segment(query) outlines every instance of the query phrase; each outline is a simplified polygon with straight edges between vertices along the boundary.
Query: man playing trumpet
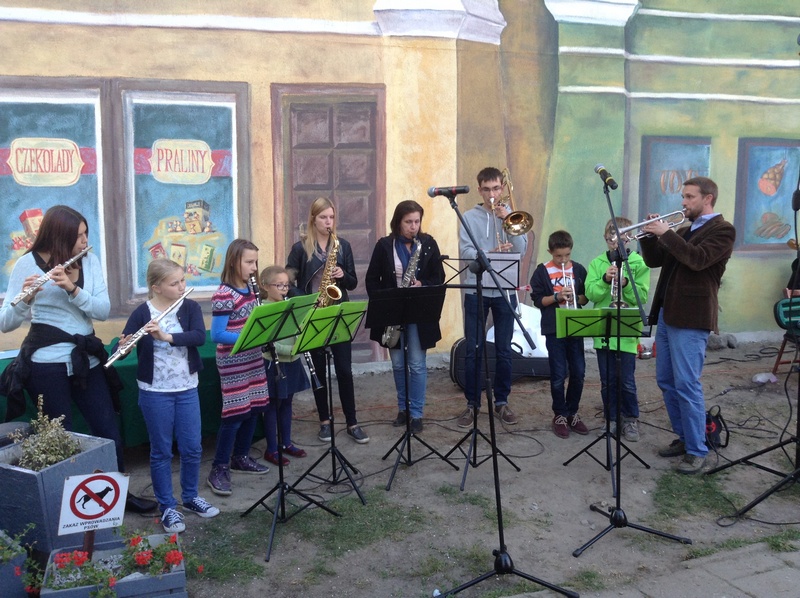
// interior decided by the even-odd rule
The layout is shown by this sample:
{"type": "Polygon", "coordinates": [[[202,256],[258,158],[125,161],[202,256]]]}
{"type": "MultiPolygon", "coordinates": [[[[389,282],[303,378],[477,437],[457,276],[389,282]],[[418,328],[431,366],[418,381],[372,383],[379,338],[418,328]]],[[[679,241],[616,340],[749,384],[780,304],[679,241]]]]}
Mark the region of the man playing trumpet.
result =
{"type": "Polygon", "coordinates": [[[657,324],[656,342],[657,350],[656,374],[673,430],[679,437],[658,452],[661,457],[683,456],[676,469],[679,473],[694,474],[702,472],[708,450],[705,441],[705,405],[701,377],[709,331],[717,329],[719,286],[735,241],[735,228],[714,210],[718,192],[717,184],[707,177],[695,177],[683,182],[682,207],[692,226],[674,230],[664,221],[655,220],[643,226],[643,231],[651,234],[639,241],[646,265],[662,268],[654,296],[649,324],[657,324]]]}

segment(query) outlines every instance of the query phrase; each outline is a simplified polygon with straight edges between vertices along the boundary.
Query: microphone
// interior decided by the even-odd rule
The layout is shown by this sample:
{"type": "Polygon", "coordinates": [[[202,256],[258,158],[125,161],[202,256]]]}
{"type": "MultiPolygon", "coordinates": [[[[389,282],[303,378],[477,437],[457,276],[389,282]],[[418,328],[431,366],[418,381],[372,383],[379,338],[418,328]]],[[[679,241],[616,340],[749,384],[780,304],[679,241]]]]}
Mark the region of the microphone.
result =
{"type": "Polygon", "coordinates": [[[602,164],[597,164],[594,169],[596,173],[598,173],[600,177],[603,181],[610,189],[614,190],[618,188],[618,185],[609,172],[605,168],[602,164]]]}
{"type": "Polygon", "coordinates": [[[433,198],[437,196],[454,196],[460,194],[467,194],[470,190],[469,186],[455,186],[451,187],[432,187],[428,189],[427,193],[429,197],[433,198]]]}

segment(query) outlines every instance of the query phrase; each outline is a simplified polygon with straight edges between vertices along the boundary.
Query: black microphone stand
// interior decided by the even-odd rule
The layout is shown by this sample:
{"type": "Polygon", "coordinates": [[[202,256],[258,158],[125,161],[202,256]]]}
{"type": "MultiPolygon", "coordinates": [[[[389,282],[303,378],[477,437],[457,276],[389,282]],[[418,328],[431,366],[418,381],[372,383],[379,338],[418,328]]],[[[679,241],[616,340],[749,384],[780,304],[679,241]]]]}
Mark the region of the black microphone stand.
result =
{"type": "MultiPolygon", "coordinates": [[[[458,593],[496,575],[513,574],[548,588],[566,596],[577,598],[578,594],[523,572],[515,568],[504,541],[504,534],[498,460],[495,425],[493,413],[493,399],[486,343],[484,337],[483,350],[484,371],[486,382],[487,405],[489,409],[490,439],[498,529],[499,547],[491,552],[494,557],[494,568],[487,572],[451,590],[444,592],[441,596],[450,596],[458,593]]],[[[490,263],[464,219],[455,200],[456,193],[445,193],[452,207],[476,249],[477,253],[475,262],[477,266],[472,271],[476,272],[476,279],[480,281],[480,273],[485,271],[489,273],[498,289],[501,288],[500,282],[490,263]]],[[[531,347],[536,347],[521,322],[519,316],[514,314],[531,347]]],[[[478,315],[482,314],[483,304],[480,288],[480,282],[478,282],[478,315]]],[[[508,298],[504,297],[513,314],[513,309],[508,298]]],[[[477,412],[473,422],[474,430],[477,419],[477,412]]]]}
{"type": "MultiPolygon", "coordinates": [[[[616,332],[617,350],[613,352],[615,356],[616,398],[617,402],[614,415],[610,411],[608,405],[604,404],[605,429],[601,435],[562,464],[566,466],[582,454],[586,454],[611,474],[612,496],[617,497],[618,484],[614,468],[628,455],[633,457],[647,469],[651,466],[641,458],[627,445],[621,440],[621,411],[620,406],[622,389],[621,374],[622,370],[621,361],[621,353],[619,347],[620,340],[622,274],[624,264],[629,281],[633,281],[628,260],[628,251],[619,238],[619,230],[616,224],[616,219],[613,219],[615,230],[618,240],[613,261],[617,267],[614,284],[620,289],[619,298],[616,302],[616,314],[617,328],[616,332]],[[592,447],[605,439],[605,463],[601,461],[593,454],[589,452],[592,447]],[[625,452],[614,461],[612,451],[612,438],[616,441],[616,454],[620,455],[623,448],[625,452]],[[610,424],[613,415],[616,426],[616,434],[611,434],[610,424]]],[[[603,339],[606,347],[610,348],[611,328],[611,321],[608,315],[606,321],[606,333],[603,339]]],[[[631,282],[633,291],[640,309],[641,303],[635,283],[631,282]]],[[[645,321],[644,311],[640,311],[640,317],[645,321]]],[[[607,397],[611,390],[607,389],[607,397]]],[[[606,363],[606,372],[608,367],[606,363]]]]}
{"type": "MultiPolygon", "coordinates": [[[[692,539],[681,537],[629,522],[621,504],[621,462],[620,453],[622,444],[620,424],[621,420],[621,398],[622,384],[621,379],[622,365],[620,349],[621,337],[621,304],[617,304],[616,311],[616,340],[617,346],[615,354],[616,387],[617,397],[615,418],[617,422],[616,447],[616,480],[615,505],[608,508],[609,525],[587,542],[572,553],[574,557],[578,557],[587,549],[612,530],[627,527],[653,534],[685,544],[692,544],[692,539]]],[[[631,283],[637,305],[643,325],[648,324],[642,303],[637,290],[627,257],[628,252],[619,250],[623,242],[615,216],[607,182],[604,182],[604,192],[618,244],[618,253],[623,261],[628,278],[631,283]]],[[[617,279],[618,289],[622,289],[621,267],[617,269],[617,279]]],[[[603,513],[603,509],[593,503],[589,509],[595,512],[603,513]]],[[[608,330],[611,320],[607,320],[607,337],[611,335],[608,330]]],[[[609,430],[609,422],[607,417],[606,421],[607,433],[609,430]]],[[[614,481],[614,470],[612,466],[612,486],[614,481]]]]}

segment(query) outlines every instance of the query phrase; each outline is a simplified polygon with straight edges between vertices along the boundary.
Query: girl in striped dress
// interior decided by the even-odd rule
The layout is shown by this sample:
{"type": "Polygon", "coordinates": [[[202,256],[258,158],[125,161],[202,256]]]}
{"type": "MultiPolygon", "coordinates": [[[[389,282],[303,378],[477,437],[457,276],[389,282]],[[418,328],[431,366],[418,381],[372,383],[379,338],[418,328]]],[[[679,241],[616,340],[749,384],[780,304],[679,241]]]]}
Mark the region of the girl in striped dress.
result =
{"type": "Polygon", "coordinates": [[[218,432],[216,452],[207,481],[213,492],[219,495],[231,495],[231,471],[256,475],[268,473],[269,468],[250,457],[249,452],[258,416],[263,412],[269,401],[266,372],[260,347],[230,355],[248,317],[258,302],[258,298],[248,283],[249,277],[258,273],[258,248],[252,243],[243,239],[235,239],[228,248],[221,277],[222,283],[212,298],[212,315],[211,340],[217,344],[216,361],[221,381],[222,397],[222,421],[218,432]]]}

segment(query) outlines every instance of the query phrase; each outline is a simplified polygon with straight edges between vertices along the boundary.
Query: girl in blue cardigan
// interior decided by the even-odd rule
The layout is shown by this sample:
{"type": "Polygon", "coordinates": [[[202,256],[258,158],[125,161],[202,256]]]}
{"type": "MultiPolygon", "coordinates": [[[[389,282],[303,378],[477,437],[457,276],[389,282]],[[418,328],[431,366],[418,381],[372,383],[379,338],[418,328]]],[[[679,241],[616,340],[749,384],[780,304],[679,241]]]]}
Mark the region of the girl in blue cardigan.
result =
{"type": "Polygon", "coordinates": [[[177,442],[180,459],[180,478],[183,509],[207,518],[218,515],[220,511],[198,495],[198,481],[202,450],[200,408],[198,390],[198,371],[203,367],[198,348],[205,342],[206,330],[200,305],[188,298],[180,299],[187,287],[183,267],[169,259],[157,259],[149,264],[147,272],[148,300],[132,313],[119,340],[122,346],[139,328],[148,333],[137,343],[139,403],[150,437],[150,468],[154,493],[162,513],[161,522],[166,533],[183,532],[185,527],[183,514],[177,510],[177,502],[173,495],[172,478],[172,453],[173,435],[177,442]],[[178,307],[169,311],[159,322],[154,321],[178,301],[178,307]]]}

